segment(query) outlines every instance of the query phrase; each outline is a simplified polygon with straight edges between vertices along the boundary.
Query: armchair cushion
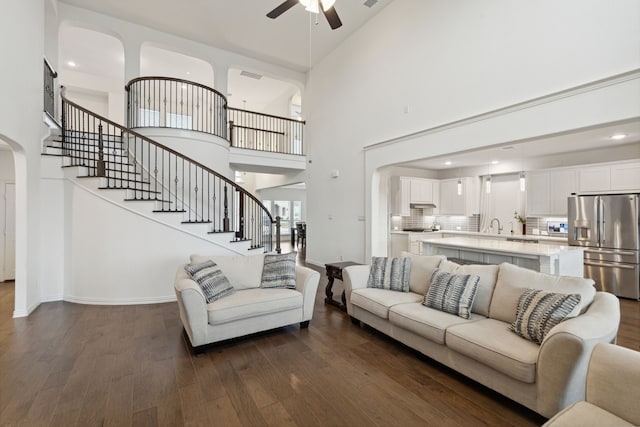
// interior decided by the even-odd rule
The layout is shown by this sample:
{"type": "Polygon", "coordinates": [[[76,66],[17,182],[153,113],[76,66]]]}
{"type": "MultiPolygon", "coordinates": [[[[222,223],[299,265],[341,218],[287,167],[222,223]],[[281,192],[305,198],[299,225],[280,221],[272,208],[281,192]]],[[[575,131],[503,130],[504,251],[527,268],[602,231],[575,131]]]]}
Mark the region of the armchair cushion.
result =
{"type": "Polygon", "coordinates": [[[217,265],[213,260],[209,260],[198,264],[190,264],[185,267],[185,271],[190,275],[192,279],[198,283],[206,299],[207,303],[211,303],[233,292],[233,287],[217,265]]]}
{"type": "Polygon", "coordinates": [[[265,255],[260,288],[279,288],[296,289],[296,277],[295,264],[297,255],[297,251],[284,254],[269,254],[265,255]]]}

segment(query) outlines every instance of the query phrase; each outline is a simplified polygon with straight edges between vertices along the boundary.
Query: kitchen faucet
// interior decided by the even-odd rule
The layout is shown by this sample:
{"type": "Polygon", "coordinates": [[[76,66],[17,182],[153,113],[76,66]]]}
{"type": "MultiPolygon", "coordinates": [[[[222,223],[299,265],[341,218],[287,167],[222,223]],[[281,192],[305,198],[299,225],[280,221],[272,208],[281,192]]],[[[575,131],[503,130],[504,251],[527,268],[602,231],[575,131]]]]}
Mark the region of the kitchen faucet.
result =
{"type": "Polygon", "coordinates": [[[495,220],[498,224],[498,233],[496,234],[500,234],[503,229],[500,223],[499,219],[494,217],[491,221],[490,224],[490,228],[493,229],[493,224],[495,220]]]}

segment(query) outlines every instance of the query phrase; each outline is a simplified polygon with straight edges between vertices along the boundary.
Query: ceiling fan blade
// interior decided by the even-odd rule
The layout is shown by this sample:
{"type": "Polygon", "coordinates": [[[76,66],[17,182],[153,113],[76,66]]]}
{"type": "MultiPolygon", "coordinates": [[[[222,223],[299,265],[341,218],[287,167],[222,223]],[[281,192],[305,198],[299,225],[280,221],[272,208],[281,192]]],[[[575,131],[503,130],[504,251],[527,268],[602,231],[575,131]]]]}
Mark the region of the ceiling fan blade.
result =
{"type": "Polygon", "coordinates": [[[276,18],[294,6],[298,3],[298,0],[286,0],[266,15],[268,17],[274,19],[276,18]]]}
{"type": "Polygon", "coordinates": [[[334,30],[342,26],[342,23],[334,7],[332,5],[332,7],[325,11],[323,8],[323,12],[332,30],[334,30]]]}

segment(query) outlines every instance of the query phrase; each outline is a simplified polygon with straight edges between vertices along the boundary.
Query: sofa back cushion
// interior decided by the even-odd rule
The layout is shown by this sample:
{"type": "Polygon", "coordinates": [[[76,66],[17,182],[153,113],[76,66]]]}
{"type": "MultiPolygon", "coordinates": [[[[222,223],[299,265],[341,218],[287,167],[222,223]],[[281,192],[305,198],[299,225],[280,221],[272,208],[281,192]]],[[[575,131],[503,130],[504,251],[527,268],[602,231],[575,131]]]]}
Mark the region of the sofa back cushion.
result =
{"type": "Polygon", "coordinates": [[[457,275],[476,275],[480,277],[476,296],[471,309],[472,312],[478,314],[488,317],[489,315],[489,310],[498,275],[499,267],[498,265],[459,265],[454,269],[453,273],[457,275]]]}
{"type": "Polygon", "coordinates": [[[489,314],[491,318],[510,323],[515,321],[519,298],[526,288],[539,289],[557,293],[570,294],[580,294],[581,298],[580,302],[567,317],[574,317],[585,310],[592,302],[596,292],[593,280],[575,277],[559,276],[542,273],[516,266],[512,264],[502,263],[499,267],[498,277],[491,301],[489,314]]]}
{"type": "Polygon", "coordinates": [[[215,255],[211,256],[195,255],[191,255],[190,259],[192,264],[202,263],[208,260],[213,260],[219,267],[222,272],[227,278],[235,290],[254,288],[260,288],[265,254],[256,254],[258,255],[236,256],[227,256],[215,255]]]}
{"type": "Polygon", "coordinates": [[[409,278],[409,289],[410,291],[424,296],[426,293],[431,280],[432,275],[435,270],[446,257],[441,255],[425,256],[418,255],[403,251],[401,253],[401,257],[407,257],[411,259],[411,266],[409,278]]]}

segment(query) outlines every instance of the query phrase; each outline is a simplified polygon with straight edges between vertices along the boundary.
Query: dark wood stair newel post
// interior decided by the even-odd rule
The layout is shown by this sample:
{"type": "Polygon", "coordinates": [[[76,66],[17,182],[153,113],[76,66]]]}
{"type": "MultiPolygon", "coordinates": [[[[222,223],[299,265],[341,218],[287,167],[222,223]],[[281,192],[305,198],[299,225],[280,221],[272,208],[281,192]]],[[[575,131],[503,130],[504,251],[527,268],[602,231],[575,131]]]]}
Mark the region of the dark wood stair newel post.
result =
{"type": "Polygon", "coordinates": [[[224,189],[224,210],[223,227],[223,231],[227,232],[230,231],[230,221],[228,215],[228,200],[227,187],[225,184],[224,189]]]}
{"type": "Polygon", "coordinates": [[[281,252],[281,218],[280,216],[276,216],[276,253],[280,254],[281,252]]]}
{"type": "Polygon", "coordinates": [[[245,236],[245,194],[236,189],[239,193],[239,230],[237,236],[239,240],[244,240],[245,236]]]}
{"type": "Polygon", "coordinates": [[[234,129],[234,122],[235,121],[231,120],[229,122],[229,142],[231,147],[235,146],[234,145],[233,131],[234,129]]]}
{"type": "Polygon", "coordinates": [[[104,155],[103,128],[102,124],[99,124],[98,129],[98,158],[96,175],[99,177],[105,177],[106,173],[105,163],[104,159],[104,155]]]}

